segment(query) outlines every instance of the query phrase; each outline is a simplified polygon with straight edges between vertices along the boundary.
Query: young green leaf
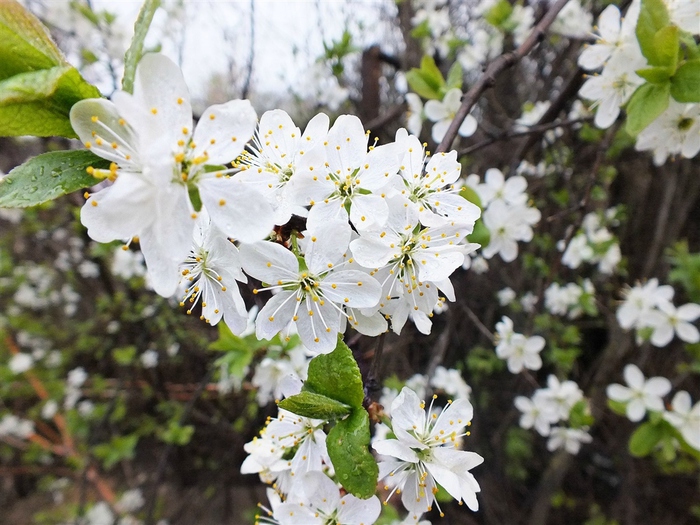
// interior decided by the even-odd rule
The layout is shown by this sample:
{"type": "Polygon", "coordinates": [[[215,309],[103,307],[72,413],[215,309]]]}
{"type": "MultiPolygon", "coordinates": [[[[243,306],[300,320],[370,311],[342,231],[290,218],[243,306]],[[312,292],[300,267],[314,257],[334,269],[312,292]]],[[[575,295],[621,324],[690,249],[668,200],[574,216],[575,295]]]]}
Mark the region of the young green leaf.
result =
{"type": "Polygon", "coordinates": [[[657,425],[650,422],[646,422],[639,426],[632,435],[629,442],[629,450],[632,455],[638,457],[644,457],[650,454],[654,449],[657,444],[662,438],[664,433],[662,425],[657,425]]]}
{"type": "Polygon", "coordinates": [[[457,88],[461,90],[463,82],[463,71],[462,67],[460,63],[456,61],[452,66],[448,72],[448,75],[445,87],[445,91],[449,91],[450,89],[457,88]]]}
{"type": "Polygon", "coordinates": [[[671,70],[669,67],[659,66],[641,69],[636,71],[637,75],[651,83],[656,84],[661,84],[668,83],[672,75],[675,70],[671,70]]]}
{"type": "Polygon", "coordinates": [[[0,182],[0,207],[25,207],[34,206],[54,199],[62,195],[95,185],[99,180],[89,175],[86,171],[87,167],[104,168],[109,167],[109,162],[96,156],[88,151],[59,151],[42,154],[30,159],[23,164],[15,168],[4,178],[0,182]]]}
{"type": "Polygon", "coordinates": [[[673,25],[669,25],[658,30],[654,36],[653,40],[653,44],[658,62],[660,66],[665,66],[673,73],[677,69],[680,48],[679,45],[679,29],[673,25]]]}
{"type": "Polygon", "coordinates": [[[307,391],[303,391],[298,394],[285,399],[279,403],[279,407],[304,417],[327,420],[337,419],[347,415],[352,411],[351,407],[336,400],[323,395],[307,391]]]}
{"type": "Polygon", "coordinates": [[[326,443],[329,456],[335,470],[337,479],[346,490],[357,497],[365,499],[372,497],[375,493],[378,475],[378,466],[368,447],[370,440],[369,415],[363,408],[356,408],[349,417],[338,422],[329,432],[326,443]]]}
{"type": "Polygon", "coordinates": [[[96,98],[101,95],[97,89],[82,78],[76,69],[70,66],[56,66],[54,68],[22,73],[0,82],[0,136],[18,136],[22,135],[75,137],[69,118],[70,109],[78,101],[87,98],[96,98]]]}
{"type": "Polygon", "coordinates": [[[308,378],[304,385],[304,390],[323,395],[355,408],[361,408],[364,397],[364,392],[361,374],[358,366],[350,350],[339,335],[338,343],[334,351],[330,353],[317,356],[309,364],[308,378]]]}
{"type": "Polygon", "coordinates": [[[626,129],[629,134],[633,136],[637,135],[666,110],[669,104],[670,84],[667,83],[663,84],[645,84],[641,86],[635,91],[630,100],[626,109],[627,113],[626,129]]]}
{"type": "Polygon", "coordinates": [[[436,64],[432,56],[426,55],[422,57],[420,70],[423,78],[432,88],[438,90],[446,84],[443,76],[436,64]]]}
{"type": "Polygon", "coordinates": [[[439,91],[430,86],[423,78],[418,68],[414,68],[407,72],[405,76],[408,84],[411,90],[423,98],[441,100],[441,96],[439,91]]]}
{"type": "Polygon", "coordinates": [[[670,92],[674,99],[683,103],[695,103],[700,102],[700,58],[694,60],[690,60],[681,65],[671,79],[671,83],[670,92]]]}
{"type": "Polygon", "coordinates": [[[658,31],[670,24],[670,18],[665,3],[661,0],[642,0],[640,13],[638,19],[636,29],[636,34],[642,53],[651,65],[666,65],[659,59],[655,45],[654,38],[658,31]]]}
{"type": "Polygon", "coordinates": [[[48,32],[38,19],[15,0],[1,0],[0,5],[0,81],[20,73],[44,69],[49,69],[55,66],[67,64],[59,50],[51,39],[48,32]]]}
{"type": "Polygon", "coordinates": [[[145,0],[134,26],[134,35],[130,46],[125,55],[124,68],[124,75],[122,83],[122,89],[127,92],[132,93],[133,91],[136,67],[143,54],[144,42],[155,13],[160,5],[160,0],[145,0]]]}

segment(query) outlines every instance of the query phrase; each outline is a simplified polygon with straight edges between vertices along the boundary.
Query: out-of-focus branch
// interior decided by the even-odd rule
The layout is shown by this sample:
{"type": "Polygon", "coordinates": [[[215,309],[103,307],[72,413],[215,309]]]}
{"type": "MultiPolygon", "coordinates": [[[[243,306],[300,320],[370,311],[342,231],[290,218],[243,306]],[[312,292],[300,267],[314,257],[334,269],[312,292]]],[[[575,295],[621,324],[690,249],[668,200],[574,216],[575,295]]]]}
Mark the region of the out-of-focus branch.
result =
{"type": "Polygon", "coordinates": [[[539,22],[533,29],[525,41],[513,52],[502,54],[490,63],[482,75],[472,87],[464,96],[460,107],[450,125],[443,139],[435,152],[446,152],[450,147],[456,136],[461,125],[483,93],[494,85],[498,76],[526,56],[537,44],[543,40],[547,30],[568,0],[558,0],[545,14],[539,22]]]}
{"type": "Polygon", "coordinates": [[[506,141],[525,136],[532,136],[533,140],[543,133],[552,129],[570,127],[591,120],[591,118],[581,118],[563,121],[550,122],[531,126],[526,129],[518,131],[507,131],[494,135],[494,136],[460,150],[459,155],[466,155],[500,141],[506,141]]]}

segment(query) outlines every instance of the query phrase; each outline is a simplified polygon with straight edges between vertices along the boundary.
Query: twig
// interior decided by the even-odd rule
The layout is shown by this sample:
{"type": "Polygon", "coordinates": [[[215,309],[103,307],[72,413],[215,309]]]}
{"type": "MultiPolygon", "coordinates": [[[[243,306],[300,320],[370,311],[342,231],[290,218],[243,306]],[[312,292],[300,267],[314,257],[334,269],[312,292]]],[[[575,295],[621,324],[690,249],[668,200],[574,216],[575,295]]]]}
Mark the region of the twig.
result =
{"type": "Polygon", "coordinates": [[[495,336],[483,323],[469,307],[464,304],[463,307],[468,316],[476,326],[479,330],[484,335],[493,343],[495,342],[495,336]]]}
{"type": "MultiPolygon", "coordinates": [[[[161,454],[157,467],[152,496],[149,501],[146,517],[144,521],[145,525],[153,525],[153,516],[155,509],[155,503],[157,498],[158,490],[164,476],[168,458],[170,453],[174,447],[172,443],[169,442],[161,454]]],[[[211,380],[215,369],[211,366],[200,383],[197,389],[190,399],[178,421],[178,425],[183,425],[188,418],[193,408],[195,403],[199,398],[211,380]]]]}
{"type": "Polygon", "coordinates": [[[445,152],[449,149],[457,135],[459,128],[473,107],[485,91],[494,85],[498,76],[504,71],[514,65],[529,53],[537,44],[543,40],[546,32],[568,0],[558,0],[545,14],[541,20],[533,29],[525,41],[513,52],[501,55],[489,64],[485,71],[473,86],[464,96],[460,107],[450,125],[443,139],[435,152],[445,152]]]}
{"type": "Polygon", "coordinates": [[[249,55],[245,80],[243,85],[241,98],[248,98],[248,96],[252,79],[255,54],[255,0],[250,0],[250,20],[249,24],[250,30],[250,46],[249,55]]]}
{"type": "Polygon", "coordinates": [[[381,128],[393,120],[401,115],[406,109],[406,105],[403,103],[395,106],[390,109],[384,113],[375,118],[371,120],[365,125],[365,129],[374,131],[381,128]]]}
{"type": "Polygon", "coordinates": [[[434,374],[436,369],[443,361],[448,348],[453,324],[453,316],[449,308],[445,314],[447,317],[447,324],[440,335],[432,353],[432,356],[426,371],[426,376],[430,379],[434,374]]]}
{"type": "Polygon", "coordinates": [[[515,138],[532,135],[536,136],[548,130],[572,126],[585,122],[590,121],[590,117],[583,118],[539,124],[531,126],[524,130],[518,131],[505,131],[459,151],[459,156],[466,155],[500,141],[506,141],[515,138]]]}

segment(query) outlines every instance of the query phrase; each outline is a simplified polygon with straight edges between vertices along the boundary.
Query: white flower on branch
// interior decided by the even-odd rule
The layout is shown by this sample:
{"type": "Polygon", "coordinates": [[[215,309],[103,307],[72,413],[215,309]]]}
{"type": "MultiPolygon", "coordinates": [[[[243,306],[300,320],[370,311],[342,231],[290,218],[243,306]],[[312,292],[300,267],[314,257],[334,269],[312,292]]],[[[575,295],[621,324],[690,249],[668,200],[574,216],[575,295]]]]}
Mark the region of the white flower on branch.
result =
{"type": "Polygon", "coordinates": [[[189,250],[196,213],[188,195],[188,190],[196,190],[213,221],[226,235],[245,241],[255,241],[269,233],[273,225],[272,209],[260,194],[245,187],[238,187],[228,179],[229,170],[215,170],[238,157],[253,134],[256,118],[255,112],[248,101],[236,100],[206,109],[193,133],[192,114],[187,87],[179,67],[163,55],[149,53],[141,59],[136,71],[134,94],[116,92],[112,101],[93,99],[79,101],[70,111],[71,124],[85,146],[98,155],[112,162],[109,170],[90,170],[95,176],[109,178],[114,184],[90,196],[81,212],[81,219],[91,237],[99,242],[139,238],[154,289],[163,296],[171,296],[178,285],[177,268],[189,250]]]}
{"type": "Polygon", "coordinates": [[[394,489],[390,495],[400,491],[402,503],[412,513],[419,515],[431,509],[434,501],[438,483],[457,501],[464,501],[471,510],[479,510],[476,494],[481,489],[474,477],[469,471],[483,462],[483,458],[477,453],[455,449],[455,443],[468,432],[462,432],[470,423],[473,413],[472,405],[465,399],[456,400],[438,414],[432,412],[430,406],[426,414],[425,405],[412,390],[405,387],[391,405],[392,427],[396,439],[376,441],[372,445],[376,452],[387,458],[379,462],[380,479],[389,478],[394,489]]]}

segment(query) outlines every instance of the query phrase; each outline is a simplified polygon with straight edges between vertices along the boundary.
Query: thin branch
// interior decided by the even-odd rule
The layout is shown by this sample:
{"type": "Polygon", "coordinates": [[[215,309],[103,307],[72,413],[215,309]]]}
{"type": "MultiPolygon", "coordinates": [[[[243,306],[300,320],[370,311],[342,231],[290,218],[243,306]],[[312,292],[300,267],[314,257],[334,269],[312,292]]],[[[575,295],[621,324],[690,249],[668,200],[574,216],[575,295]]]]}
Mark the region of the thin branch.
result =
{"type": "Polygon", "coordinates": [[[489,64],[485,71],[473,86],[464,96],[460,107],[450,125],[443,139],[435,152],[446,152],[451,146],[463,122],[483,93],[494,85],[499,75],[514,65],[529,53],[537,44],[543,40],[547,30],[568,0],[558,0],[545,14],[541,20],[533,29],[525,41],[513,52],[501,55],[489,64]]]}
{"type": "Polygon", "coordinates": [[[248,96],[252,79],[255,54],[255,0],[250,0],[250,19],[249,23],[250,29],[250,40],[249,55],[245,80],[243,85],[241,98],[248,98],[248,96]]]}
{"type": "Polygon", "coordinates": [[[379,376],[382,355],[387,332],[383,332],[380,336],[373,356],[371,365],[367,377],[367,395],[373,400],[375,400],[375,395],[381,391],[381,382],[379,376]]]}
{"type": "Polygon", "coordinates": [[[512,139],[532,135],[535,139],[536,136],[552,129],[568,127],[592,120],[592,117],[583,118],[539,124],[531,126],[526,129],[518,131],[506,131],[493,136],[480,142],[463,149],[459,153],[460,156],[469,154],[500,141],[507,141],[512,139]]]}

